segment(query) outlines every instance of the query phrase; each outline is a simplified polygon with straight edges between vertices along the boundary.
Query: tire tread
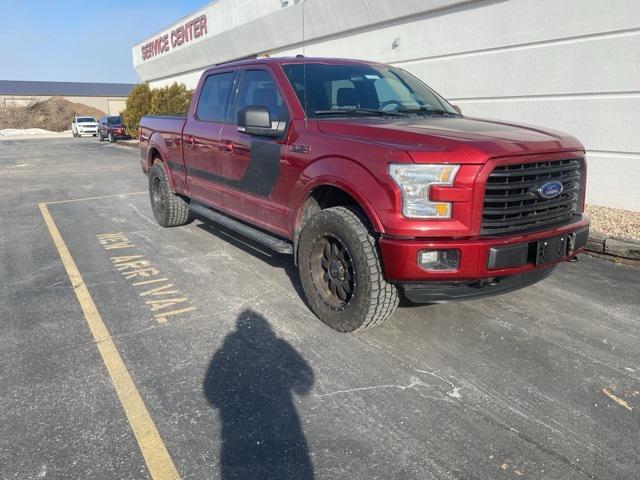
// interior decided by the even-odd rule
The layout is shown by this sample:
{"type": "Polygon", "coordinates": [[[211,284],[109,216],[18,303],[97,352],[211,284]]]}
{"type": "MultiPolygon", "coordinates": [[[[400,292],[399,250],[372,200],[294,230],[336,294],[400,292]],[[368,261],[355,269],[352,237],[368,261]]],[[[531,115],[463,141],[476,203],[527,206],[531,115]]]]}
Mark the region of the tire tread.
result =
{"type": "Polygon", "coordinates": [[[380,325],[392,315],[399,303],[398,287],[386,281],[382,268],[381,257],[377,241],[366,217],[360,209],[354,206],[338,206],[323,210],[318,213],[333,214],[339,217],[344,225],[354,233],[363,250],[367,272],[370,281],[369,296],[367,302],[368,308],[360,325],[355,328],[352,332],[360,331],[380,325]]]}
{"type": "Polygon", "coordinates": [[[155,175],[159,175],[162,180],[162,188],[165,189],[165,197],[167,201],[167,213],[166,218],[162,219],[156,218],[161,225],[167,227],[179,226],[187,223],[189,216],[189,203],[181,196],[173,192],[170,185],[167,171],[163,162],[156,160],[153,165],[149,175],[150,180],[155,175]]]}

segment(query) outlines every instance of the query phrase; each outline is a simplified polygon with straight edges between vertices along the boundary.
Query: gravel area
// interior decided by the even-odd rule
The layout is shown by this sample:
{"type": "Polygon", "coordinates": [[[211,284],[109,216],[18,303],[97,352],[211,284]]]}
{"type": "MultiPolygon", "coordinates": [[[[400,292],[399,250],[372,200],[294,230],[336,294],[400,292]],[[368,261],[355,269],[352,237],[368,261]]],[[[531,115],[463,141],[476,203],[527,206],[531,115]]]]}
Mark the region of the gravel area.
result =
{"type": "Polygon", "coordinates": [[[138,147],[139,149],[139,144],[137,139],[125,139],[123,140],[118,140],[117,143],[119,145],[137,149],[138,147]]]}
{"type": "Polygon", "coordinates": [[[591,226],[592,230],[605,235],[640,240],[640,212],[612,208],[592,205],[586,205],[586,212],[590,214],[591,218],[591,226]]]}

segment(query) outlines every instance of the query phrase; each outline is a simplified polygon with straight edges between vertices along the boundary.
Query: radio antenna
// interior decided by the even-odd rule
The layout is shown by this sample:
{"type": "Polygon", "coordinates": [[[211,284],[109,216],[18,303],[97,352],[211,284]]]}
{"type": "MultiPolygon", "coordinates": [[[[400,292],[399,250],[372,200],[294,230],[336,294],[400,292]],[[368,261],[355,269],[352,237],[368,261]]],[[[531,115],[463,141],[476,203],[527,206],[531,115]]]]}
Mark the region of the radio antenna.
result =
{"type": "Polygon", "coordinates": [[[301,0],[302,18],[302,54],[304,57],[305,53],[305,0],[301,0]]]}
{"type": "MultiPolygon", "coordinates": [[[[308,100],[307,81],[306,58],[303,58],[303,79],[304,99],[305,121],[305,127],[307,126],[307,122],[308,100]]],[[[305,0],[301,0],[302,31],[302,56],[305,57],[305,0]]]]}

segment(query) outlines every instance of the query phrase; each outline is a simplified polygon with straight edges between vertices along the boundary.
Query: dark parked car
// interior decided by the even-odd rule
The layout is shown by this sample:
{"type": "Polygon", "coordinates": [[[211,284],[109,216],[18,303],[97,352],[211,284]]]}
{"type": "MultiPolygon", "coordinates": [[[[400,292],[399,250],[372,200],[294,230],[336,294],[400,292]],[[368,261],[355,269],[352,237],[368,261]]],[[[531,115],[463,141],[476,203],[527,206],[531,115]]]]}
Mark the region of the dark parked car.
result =
{"type": "Polygon", "coordinates": [[[99,119],[97,136],[99,141],[109,140],[109,142],[114,143],[117,139],[128,138],[121,116],[105,116],[99,119]]]}

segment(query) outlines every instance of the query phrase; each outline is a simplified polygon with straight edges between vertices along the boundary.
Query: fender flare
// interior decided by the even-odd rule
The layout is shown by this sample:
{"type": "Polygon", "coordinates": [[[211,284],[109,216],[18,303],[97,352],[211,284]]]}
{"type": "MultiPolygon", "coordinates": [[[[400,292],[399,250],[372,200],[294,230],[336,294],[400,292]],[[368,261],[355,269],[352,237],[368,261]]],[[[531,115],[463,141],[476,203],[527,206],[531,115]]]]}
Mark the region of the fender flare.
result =
{"type": "Polygon", "coordinates": [[[150,137],[147,152],[147,159],[148,171],[150,172],[154,159],[157,159],[165,164],[165,169],[166,169],[172,191],[175,192],[175,186],[173,177],[171,171],[168,167],[166,161],[168,157],[168,151],[162,135],[158,132],[153,132],[150,137]],[[152,155],[155,150],[158,155],[152,155]]]}
{"type": "Polygon", "coordinates": [[[331,186],[342,190],[355,200],[368,218],[373,229],[380,234],[386,231],[377,211],[392,208],[392,202],[389,193],[371,172],[359,163],[346,157],[329,157],[314,161],[301,172],[298,188],[293,189],[292,203],[295,213],[293,220],[292,231],[299,227],[304,205],[316,188],[324,186],[331,186]],[[376,205],[370,200],[375,198],[380,204],[376,205]],[[340,172],[340,177],[336,176],[334,172],[340,172]]]}

